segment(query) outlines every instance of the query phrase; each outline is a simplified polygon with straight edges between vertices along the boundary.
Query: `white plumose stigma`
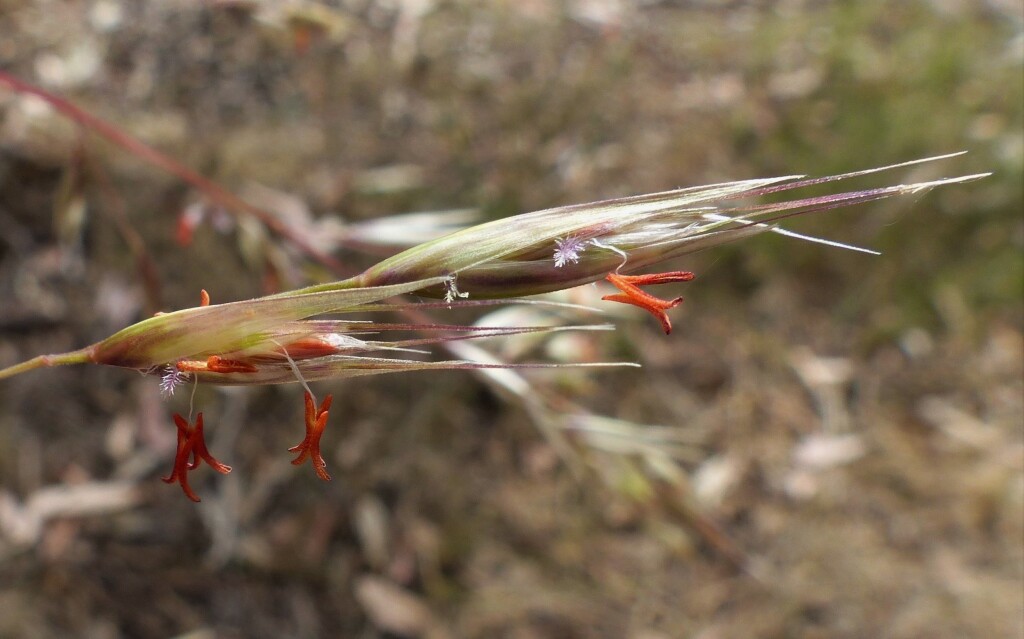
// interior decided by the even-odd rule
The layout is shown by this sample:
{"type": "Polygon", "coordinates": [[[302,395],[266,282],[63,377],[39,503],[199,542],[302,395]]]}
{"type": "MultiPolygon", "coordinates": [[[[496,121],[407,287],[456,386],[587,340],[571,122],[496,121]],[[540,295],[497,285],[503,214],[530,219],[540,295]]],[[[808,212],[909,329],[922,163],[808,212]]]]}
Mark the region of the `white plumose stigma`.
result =
{"type": "Polygon", "coordinates": [[[172,397],[178,386],[187,381],[189,375],[181,371],[174,365],[166,366],[162,375],[160,385],[159,385],[161,396],[166,399],[172,397]]]}
{"type": "Polygon", "coordinates": [[[564,267],[568,262],[578,263],[580,256],[579,254],[586,248],[586,242],[577,236],[569,236],[564,239],[560,238],[555,238],[556,248],[553,255],[555,267],[564,267]]]}
{"type": "Polygon", "coordinates": [[[470,297],[468,292],[459,292],[456,281],[456,276],[453,274],[448,277],[445,282],[445,290],[444,300],[449,303],[453,302],[457,299],[470,297]]]}

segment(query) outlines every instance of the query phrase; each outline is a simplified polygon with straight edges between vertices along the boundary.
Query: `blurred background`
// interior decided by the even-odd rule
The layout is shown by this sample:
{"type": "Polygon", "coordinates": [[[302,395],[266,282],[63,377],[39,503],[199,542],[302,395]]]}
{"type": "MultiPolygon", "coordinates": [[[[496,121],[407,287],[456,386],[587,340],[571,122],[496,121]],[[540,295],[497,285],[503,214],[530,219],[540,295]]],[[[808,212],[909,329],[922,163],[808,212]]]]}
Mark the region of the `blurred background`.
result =
{"type": "MultiPolygon", "coordinates": [[[[226,477],[203,468],[192,475],[201,505],[159,481],[174,459],[172,412],[188,412],[187,392],[164,402],[154,377],[83,367],[40,371],[0,382],[0,637],[629,637],[1020,637],[1024,629],[1024,7],[1019,0],[777,2],[568,0],[263,2],[0,1],[0,68],[99,115],[275,215],[356,272],[377,258],[350,245],[352,225],[399,213],[472,209],[481,220],[559,205],[712,182],[800,173],[825,175],[966,149],[969,155],[851,183],[859,188],[989,171],[987,180],[791,221],[789,229],[879,249],[877,258],[765,235],[677,261],[698,278],[664,295],[685,294],[671,337],[636,309],[610,309],[617,332],[547,343],[487,345],[507,357],[634,360],[643,369],[528,375],[532,390],[518,398],[469,373],[384,376],[316,385],[336,398],[324,443],[332,483],[287,462],[303,431],[299,388],[197,389],[212,452],[235,469],[226,477]]],[[[200,288],[227,302],[336,277],[249,218],[228,216],[189,185],[74,125],[42,101],[0,88],[0,365],[91,343],[154,311],[196,305],[200,288]]],[[[596,305],[601,292],[585,286],[572,299],[596,305]]]]}

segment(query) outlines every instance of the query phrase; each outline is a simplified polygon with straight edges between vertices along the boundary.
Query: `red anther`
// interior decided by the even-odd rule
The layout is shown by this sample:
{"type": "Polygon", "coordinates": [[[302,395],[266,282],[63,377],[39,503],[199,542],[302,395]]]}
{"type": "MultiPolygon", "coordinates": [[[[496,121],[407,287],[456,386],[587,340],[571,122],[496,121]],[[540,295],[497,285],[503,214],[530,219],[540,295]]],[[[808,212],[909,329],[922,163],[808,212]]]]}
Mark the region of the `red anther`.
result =
{"type": "Polygon", "coordinates": [[[177,370],[184,373],[193,372],[207,372],[207,366],[206,362],[195,360],[179,360],[174,365],[177,370]]]}
{"type": "Polygon", "coordinates": [[[254,365],[243,361],[223,359],[218,356],[214,355],[208,357],[206,363],[206,371],[217,373],[255,373],[259,369],[254,365]]]}
{"type": "Polygon", "coordinates": [[[205,443],[203,428],[203,415],[198,413],[194,427],[178,414],[174,414],[173,418],[177,428],[177,447],[175,459],[171,474],[161,480],[167,483],[180,483],[186,496],[195,503],[201,501],[188,484],[187,473],[199,466],[200,461],[204,461],[215,470],[223,474],[230,472],[231,468],[215,459],[209,452],[205,443]]]}
{"type": "Polygon", "coordinates": [[[332,395],[327,395],[318,410],[311,392],[305,391],[305,437],[301,443],[288,449],[291,452],[297,452],[298,456],[291,463],[298,466],[309,457],[317,475],[321,480],[328,481],[332,478],[326,471],[326,464],[320,452],[320,440],[326,425],[328,417],[328,412],[332,402],[332,395]]]}
{"type": "Polygon", "coordinates": [[[652,314],[661,324],[665,333],[670,334],[672,329],[671,322],[665,311],[678,305],[684,300],[681,296],[670,300],[661,299],[642,290],[638,286],[687,281],[694,279],[694,273],[683,271],[675,271],[662,273],[642,275],[620,275],[610,272],[605,278],[623,293],[603,296],[602,300],[624,303],[636,306],[645,310],[652,314]]]}
{"type": "Polygon", "coordinates": [[[313,337],[309,337],[296,340],[287,345],[284,350],[289,356],[295,360],[301,360],[326,356],[335,354],[339,352],[339,348],[323,340],[313,337]]]}
{"type": "Polygon", "coordinates": [[[244,361],[224,359],[215,355],[208,357],[206,361],[196,360],[180,360],[175,363],[175,367],[182,372],[189,372],[204,373],[208,372],[219,373],[254,373],[259,370],[255,365],[244,361]]]}
{"type": "Polygon", "coordinates": [[[692,281],[695,277],[694,273],[686,271],[671,271],[671,272],[637,275],[621,275],[610,273],[606,279],[614,284],[617,281],[626,283],[633,286],[641,286],[677,282],[692,281]]]}

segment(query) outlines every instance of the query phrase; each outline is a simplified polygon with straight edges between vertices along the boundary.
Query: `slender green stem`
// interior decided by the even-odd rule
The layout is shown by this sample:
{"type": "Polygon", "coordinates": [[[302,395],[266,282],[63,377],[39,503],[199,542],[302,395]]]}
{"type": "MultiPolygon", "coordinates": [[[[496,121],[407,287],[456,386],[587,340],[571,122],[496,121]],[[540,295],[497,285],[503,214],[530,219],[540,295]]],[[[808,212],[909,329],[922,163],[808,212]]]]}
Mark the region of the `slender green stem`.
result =
{"type": "Polygon", "coordinates": [[[92,346],[79,350],[66,353],[57,354],[41,355],[29,360],[0,370],[0,379],[11,377],[38,368],[87,363],[91,363],[92,346]]]}

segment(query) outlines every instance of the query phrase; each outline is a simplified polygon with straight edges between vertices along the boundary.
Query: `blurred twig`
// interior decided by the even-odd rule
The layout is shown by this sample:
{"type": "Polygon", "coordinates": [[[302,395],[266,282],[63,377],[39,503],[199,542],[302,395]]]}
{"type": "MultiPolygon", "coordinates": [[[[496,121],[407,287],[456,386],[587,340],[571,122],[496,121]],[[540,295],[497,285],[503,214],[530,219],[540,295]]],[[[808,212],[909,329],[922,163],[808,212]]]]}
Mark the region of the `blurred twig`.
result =
{"type": "Polygon", "coordinates": [[[339,273],[343,271],[341,263],[331,256],[323,253],[272,214],[243,200],[218,184],[134,137],[122,129],[81,109],[72,103],[3,71],[0,71],[0,84],[4,84],[16,92],[32,95],[44,101],[62,114],[88,130],[92,131],[137,157],[193,186],[212,201],[237,215],[248,215],[255,218],[272,231],[292,243],[313,259],[334,271],[339,273]]]}

